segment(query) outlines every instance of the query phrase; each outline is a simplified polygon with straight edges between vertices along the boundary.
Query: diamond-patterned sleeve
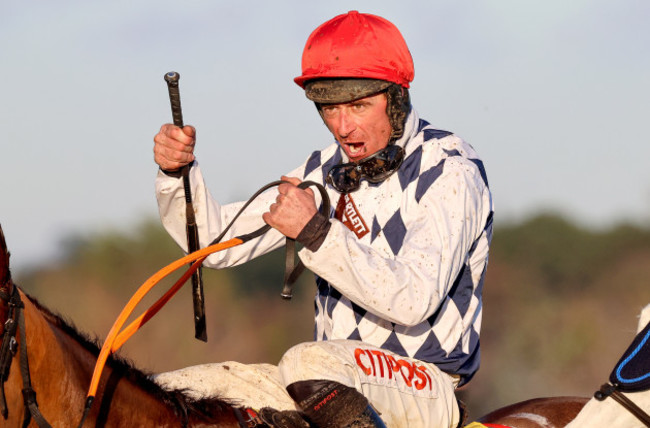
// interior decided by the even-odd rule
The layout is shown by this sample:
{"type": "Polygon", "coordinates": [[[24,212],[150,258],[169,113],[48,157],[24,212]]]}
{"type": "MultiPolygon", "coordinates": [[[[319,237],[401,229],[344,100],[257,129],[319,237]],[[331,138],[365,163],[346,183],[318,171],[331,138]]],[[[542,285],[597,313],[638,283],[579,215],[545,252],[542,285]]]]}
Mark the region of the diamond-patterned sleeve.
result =
{"type": "MultiPolygon", "coordinates": [[[[338,220],[332,220],[332,226],[319,251],[301,250],[300,256],[305,265],[354,303],[382,318],[404,326],[415,326],[432,317],[441,306],[448,304],[450,290],[457,281],[470,281],[475,284],[463,288],[470,296],[461,297],[464,303],[472,301],[471,295],[478,285],[487,262],[488,239],[481,239],[492,212],[490,193],[478,167],[472,160],[459,156],[451,156],[420,174],[419,180],[414,180],[400,193],[398,177],[392,178],[380,188],[390,187],[381,197],[382,203],[377,207],[369,236],[360,240],[338,220]],[[398,209],[381,214],[392,203],[385,195],[403,199],[396,203],[398,209]]],[[[368,223],[368,212],[362,213],[368,223]]]]}

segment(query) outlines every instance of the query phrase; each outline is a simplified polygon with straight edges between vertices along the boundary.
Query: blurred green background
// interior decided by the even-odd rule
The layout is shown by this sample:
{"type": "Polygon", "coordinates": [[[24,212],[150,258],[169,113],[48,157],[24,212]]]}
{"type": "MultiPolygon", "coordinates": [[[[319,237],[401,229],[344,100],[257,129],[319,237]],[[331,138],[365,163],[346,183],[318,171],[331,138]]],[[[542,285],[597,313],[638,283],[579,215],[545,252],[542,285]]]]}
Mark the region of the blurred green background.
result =
{"type": "MultiPolygon", "coordinates": [[[[498,407],[533,397],[567,395],[589,396],[607,379],[612,368],[633,337],[638,313],[650,300],[647,281],[650,271],[650,230],[637,226],[622,224],[606,229],[585,229],[558,215],[544,214],[521,222],[496,225],[485,286],[482,340],[482,366],[473,381],[459,392],[474,418],[498,407]]],[[[312,338],[314,281],[311,272],[304,273],[295,288],[294,300],[288,302],[280,298],[284,261],[283,249],[239,267],[218,271],[204,269],[208,339],[206,344],[194,339],[190,287],[186,286],[167,306],[126,344],[120,353],[147,372],[159,372],[207,362],[229,361],[277,363],[283,352],[292,345],[312,338]]],[[[128,230],[105,231],[89,236],[68,236],[57,261],[12,272],[16,282],[43,304],[75,324],[79,330],[102,339],[128,299],[147,278],[164,266],[183,255],[159,225],[158,220],[150,219],[128,230]]],[[[137,316],[172,284],[171,279],[160,284],[135,312],[137,316]]]]}

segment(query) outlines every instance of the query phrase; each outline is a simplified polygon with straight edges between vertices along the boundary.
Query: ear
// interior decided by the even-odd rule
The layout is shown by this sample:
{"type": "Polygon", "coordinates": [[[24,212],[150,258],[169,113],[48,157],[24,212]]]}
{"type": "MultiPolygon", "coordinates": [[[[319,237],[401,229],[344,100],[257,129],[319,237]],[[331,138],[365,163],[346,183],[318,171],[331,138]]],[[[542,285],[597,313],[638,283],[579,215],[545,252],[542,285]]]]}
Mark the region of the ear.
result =
{"type": "Polygon", "coordinates": [[[0,286],[5,284],[9,281],[10,277],[9,266],[9,259],[10,255],[7,248],[4,236],[1,225],[0,226],[0,286]]]}
{"type": "Polygon", "coordinates": [[[639,317],[639,321],[637,331],[637,333],[644,329],[646,326],[650,321],[650,304],[649,304],[644,308],[643,308],[639,317]]]}

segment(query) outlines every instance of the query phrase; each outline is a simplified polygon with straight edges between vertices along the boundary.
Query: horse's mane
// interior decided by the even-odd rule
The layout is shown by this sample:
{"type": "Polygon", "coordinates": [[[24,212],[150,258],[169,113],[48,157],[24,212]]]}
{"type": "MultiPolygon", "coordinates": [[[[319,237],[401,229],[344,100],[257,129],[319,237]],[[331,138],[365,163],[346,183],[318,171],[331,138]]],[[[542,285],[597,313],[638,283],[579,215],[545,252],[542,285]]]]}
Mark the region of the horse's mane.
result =
{"type": "MultiPolygon", "coordinates": [[[[135,367],[129,359],[112,354],[106,363],[112,370],[141,388],[172,409],[179,418],[183,419],[193,416],[205,421],[215,423],[218,416],[224,412],[228,412],[234,404],[219,397],[215,397],[196,399],[188,396],[184,390],[165,390],[151,379],[151,373],[146,373],[135,367]]],[[[94,355],[98,356],[101,349],[101,341],[96,338],[91,338],[77,329],[71,321],[45,307],[36,299],[26,293],[24,293],[39,310],[49,323],[61,330],[94,355]]]]}

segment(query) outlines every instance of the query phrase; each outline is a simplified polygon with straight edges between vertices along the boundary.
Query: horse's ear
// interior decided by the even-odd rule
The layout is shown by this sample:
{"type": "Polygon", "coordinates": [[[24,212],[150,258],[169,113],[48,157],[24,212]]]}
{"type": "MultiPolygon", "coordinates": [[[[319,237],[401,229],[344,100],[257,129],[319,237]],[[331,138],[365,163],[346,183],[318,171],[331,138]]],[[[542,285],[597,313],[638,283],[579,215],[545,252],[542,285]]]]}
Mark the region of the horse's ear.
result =
{"type": "Polygon", "coordinates": [[[4,285],[8,281],[10,277],[9,268],[9,259],[10,255],[7,249],[6,243],[2,229],[1,224],[0,226],[0,285],[4,285]]]}
{"type": "Polygon", "coordinates": [[[650,321],[650,304],[649,304],[644,308],[643,308],[639,317],[639,321],[638,325],[637,332],[638,333],[646,327],[650,321]]]}

